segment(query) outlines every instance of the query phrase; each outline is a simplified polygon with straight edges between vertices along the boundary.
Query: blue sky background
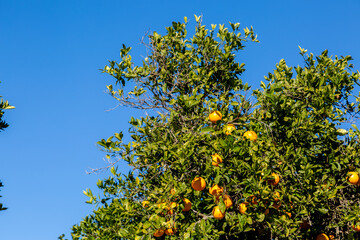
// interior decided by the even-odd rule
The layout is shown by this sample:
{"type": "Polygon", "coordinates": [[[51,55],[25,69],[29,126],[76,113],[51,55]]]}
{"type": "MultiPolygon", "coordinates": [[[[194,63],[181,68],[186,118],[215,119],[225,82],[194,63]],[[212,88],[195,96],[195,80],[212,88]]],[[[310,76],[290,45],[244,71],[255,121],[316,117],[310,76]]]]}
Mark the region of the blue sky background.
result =
{"type": "MultiPolygon", "coordinates": [[[[174,1],[66,0],[23,0],[0,0],[0,95],[16,106],[15,110],[7,111],[4,117],[11,127],[0,133],[0,178],[5,186],[0,193],[4,196],[0,200],[9,209],[0,213],[0,240],[44,240],[55,239],[64,232],[68,237],[71,227],[92,211],[93,206],[84,203],[88,198],[81,193],[88,187],[96,192],[96,180],[107,177],[108,173],[86,175],[88,169],[107,166],[103,160],[104,154],[95,146],[98,139],[110,137],[114,132],[124,131],[127,141],[130,116],[139,116],[144,113],[125,108],[118,108],[113,111],[105,111],[117,105],[115,101],[105,93],[105,85],[111,83],[111,78],[98,71],[107,64],[107,60],[118,60],[122,43],[134,47],[131,53],[137,61],[147,53],[139,43],[141,38],[148,30],[161,32],[174,21],[182,21],[184,16],[188,17],[191,28],[194,21],[193,14],[203,15],[205,25],[240,22],[242,27],[253,26],[261,43],[249,43],[247,48],[239,54],[239,60],[246,63],[247,70],[241,79],[257,88],[264,75],[273,70],[278,61],[284,58],[290,66],[303,64],[297,45],[317,54],[328,48],[330,55],[353,55],[355,69],[360,69],[360,0],[278,1],[212,1],[174,1]]],[[[120,164],[119,168],[126,172],[127,166],[120,164]]]]}

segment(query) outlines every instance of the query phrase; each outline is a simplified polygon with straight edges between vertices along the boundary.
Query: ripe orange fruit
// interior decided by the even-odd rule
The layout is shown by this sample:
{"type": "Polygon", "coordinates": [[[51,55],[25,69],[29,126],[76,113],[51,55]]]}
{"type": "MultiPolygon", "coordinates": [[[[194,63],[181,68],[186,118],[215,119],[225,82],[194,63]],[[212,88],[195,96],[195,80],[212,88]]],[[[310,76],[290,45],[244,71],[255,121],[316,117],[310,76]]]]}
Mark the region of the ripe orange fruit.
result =
{"type": "Polygon", "coordinates": [[[243,136],[251,141],[255,141],[257,138],[257,134],[253,131],[246,131],[243,136]]]}
{"type": "Polygon", "coordinates": [[[182,211],[185,212],[189,211],[190,210],[192,205],[190,200],[186,198],[183,199],[184,203],[184,207],[182,211]]]}
{"type": "Polygon", "coordinates": [[[329,238],[326,234],[322,233],[318,235],[316,239],[317,240],[329,240],[329,238]]]}
{"type": "Polygon", "coordinates": [[[233,204],[232,200],[231,200],[230,196],[226,195],[223,196],[223,197],[226,208],[230,208],[233,204]]]}
{"type": "Polygon", "coordinates": [[[244,214],[246,212],[248,203],[247,202],[243,202],[245,203],[241,203],[239,206],[239,209],[240,213],[244,214]]]}
{"type": "Polygon", "coordinates": [[[160,237],[164,234],[164,230],[163,229],[159,229],[152,235],[155,237],[160,237]]]}
{"type": "Polygon", "coordinates": [[[225,214],[226,213],[222,213],[220,210],[219,206],[215,206],[213,209],[212,213],[214,217],[214,218],[219,220],[223,218],[224,218],[225,214]]]}
{"type": "Polygon", "coordinates": [[[356,172],[349,172],[348,175],[349,175],[348,180],[349,183],[353,184],[357,184],[359,181],[359,174],[356,172]]]}
{"type": "Polygon", "coordinates": [[[280,179],[279,175],[275,174],[277,173],[272,173],[271,176],[275,177],[273,178],[275,179],[271,180],[268,181],[270,185],[275,186],[279,183],[280,179]]]}
{"type": "Polygon", "coordinates": [[[231,132],[235,130],[236,128],[234,124],[227,124],[225,131],[226,136],[227,135],[231,135],[231,132]]]}
{"type": "Polygon", "coordinates": [[[334,235],[329,235],[329,239],[331,240],[335,240],[335,239],[334,235]]]}
{"type": "Polygon", "coordinates": [[[289,212],[284,212],[289,216],[287,217],[291,218],[292,214],[289,212]]]}
{"type": "Polygon", "coordinates": [[[218,196],[223,192],[223,188],[218,186],[216,183],[214,186],[209,189],[209,193],[214,196],[218,196]]]}
{"type": "Polygon", "coordinates": [[[204,188],[205,190],[206,184],[205,180],[201,177],[197,177],[193,179],[192,184],[192,188],[197,191],[202,191],[204,188]]]}
{"type": "Polygon", "coordinates": [[[359,232],[360,232],[360,225],[356,226],[353,225],[352,228],[354,231],[359,232]]]}
{"type": "Polygon", "coordinates": [[[177,192],[176,191],[173,187],[170,191],[170,194],[173,195],[177,192]]]}
{"type": "Polygon", "coordinates": [[[171,228],[170,229],[166,229],[165,232],[166,235],[174,235],[176,231],[175,229],[171,228]]]}
{"type": "Polygon", "coordinates": [[[209,120],[213,123],[216,123],[217,121],[222,119],[222,115],[221,112],[217,111],[213,111],[209,116],[209,120]]]}
{"type": "Polygon", "coordinates": [[[145,209],[146,206],[147,208],[150,202],[146,200],[145,199],[142,203],[142,205],[145,209]]]}
{"type": "Polygon", "coordinates": [[[223,162],[223,160],[220,155],[219,155],[216,153],[212,155],[212,165],[217,166],[218,166],[220,165],[218,164],[223,162]]]}
{"type": "Polygon", "coordinates": [[[170,221],[166,222],[166,224],[167,230],[166,228],[165,233],[167,235],[171,235],[175,234],[176,230],[174,226],[174,223],[171,221],[170,221]]]}

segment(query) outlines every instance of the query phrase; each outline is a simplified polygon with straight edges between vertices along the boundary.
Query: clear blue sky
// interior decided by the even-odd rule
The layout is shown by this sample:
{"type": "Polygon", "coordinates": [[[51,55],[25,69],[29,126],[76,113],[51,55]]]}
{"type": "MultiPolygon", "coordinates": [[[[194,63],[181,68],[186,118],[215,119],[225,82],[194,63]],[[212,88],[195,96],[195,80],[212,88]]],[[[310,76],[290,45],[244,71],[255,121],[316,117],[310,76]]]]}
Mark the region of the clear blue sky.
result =
{"type": "MultiPolygon", "coordinates": [[[[257,87],[265,74],[274,69],[275,64],[284,57],[289,65],[302,65],[303,61],[298,52],[298,45],[317,54],[327,48],[331,55],[353,55],[356,69],[360,69],[360,0],[276,1],[210,1],[176,1],[64,0],[0,1],[0,89],[0,93],[17,109],[6,112],[5,118],[11,126],[4,132],[0,133],[0,178],[6,186],[0,191],[0,201],[9,209],[0,213],[0,240],[44,240],[55,239],[62,233],[69,235],[71,227],[92,211],[92,206],[85,204],[86,198],[81,191],[90,188],[95,191],[97,179],[106,177],[108,173],[88,175],[84,172],[91,168],[104,167],[103,154],[96,146],[97,141],[121,130],[126,134],[131,116],[142,114],[129,109],[119,108],[113,111],[105,111],[117,105],[115,101],[105,93],[105,85],[111,83],[110,78],[97,70],[104,67],[109,59],[114,60],[118,58],[122,43],[135,48],[132,52],[136,60],[147,53],[139,43],[140,38],[149,30],[162,32],[173,21],[181,21],[185,15],[194,23],[193,14],[203,14],[206,25],[233,22],[240,22],[243,27],[252,25],[260,40],[258,44],[251,43],[239,56],[240,60],[246,63],[247,70],[242,79],[257,87]]],[[[128,166],[118,165],[125,172],[128,166]]]]}

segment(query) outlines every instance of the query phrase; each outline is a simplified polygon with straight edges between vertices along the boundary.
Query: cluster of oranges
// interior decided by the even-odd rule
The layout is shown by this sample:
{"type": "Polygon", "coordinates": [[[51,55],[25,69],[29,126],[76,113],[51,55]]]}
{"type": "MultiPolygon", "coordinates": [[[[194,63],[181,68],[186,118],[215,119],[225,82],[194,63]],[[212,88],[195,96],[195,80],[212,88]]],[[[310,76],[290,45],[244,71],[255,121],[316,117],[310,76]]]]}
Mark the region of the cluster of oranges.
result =
{"type": "MultiPolygon", "coordinates": [[[[226,208],[227,209],[233,206],[233,203],[231,197],[225,193],[223,188],[215,184],[209,189],[209,193],[215,197],[217,204],[222,196],[222,198],[226,208]]],[[[157,230],[152,236],[159,237],[165,235],[172,235],[176,233],[175,224],[170,222],[166,222],[166,227],[157,230]]],[[[194,190],[201,191],[206,188],[206,182],[204,178],[200,177],[195,177],[192,181],[191,185],[194,190]]],[[[241,214],[245,214],[249,204],[257,205],[256,197],[251,195],[249,201],[245,201],[239,204],[238,209],[241,214]]],[[[178,203],[172,202],[170,203],[166,203],[158,204],[159,209],[160,208],[166,209],[168,214],[173,215],[178,203]]],[[[360,180],[358,172],[348,172],[348,179],[349,183],[360,186],[360,180]]],[[[225,217],[225,212],[221,211],[219,206],[215,206],[212,211],[213,218],[220,220],[225,217]]],[[[214,111],[209,115],[209,119],[213,124],[222,119],[222,114],[218,111],[214,111]]],[[[243,137],[251,141],[255,141],[257,138],[257,134],[252,130],[244,132],[243,137]]],[[[223,162],[223,158],[218,154],[216,153],[212,155],[212,165],[216,167],[223,162]]],[[[279,209],[281,205],[280,196],[279,192],[274,192],[274,202],[272,206],[277,209],[279,209]]],[[[279,174],[273,173],[271,175],[272,179],[267,183],[273,186],[277,186],[280,180],[279,174]]],[[[183,212],[191,211],[191,202],[189,199],[183,198],[184,205],[183,212]]],[[[225,134],[230,135],[236,128],[234,124],[227,124],[225,128],[225,134]]],[[[334,238],[331,234],[329,238],[326,234],[322,233],[317,236],[316,240],[330,240],[334,238]]],[[[360,232],[360,226],[352,226],[354,231],[360,232]]],[[[143,207],[148,207],[150,201],[143,201],[143,207]]],[[[171,189],[171,194],[175,194],[175,189],[171,189]]],[[[266,209],[264,213],[269,214],[269,209],[266,209]]],[[[291,213],[287,212],[285,213],[291,218],[291,213]]],[[[305,224],[307,229],[308,224],[306,221],[301,227],[305,224]]]]}
{"type": "MultiPolygon", "coordinates": [[[[250,201],[250,203],[257,206],[256,198],[252,195],[249,202],[248,201],[239,204],[238,208],[241,214],[245,214],[250,201]]],[[[348,179],[349,183],[360,186],[360,178],[358,172],[348,172],[348,179]]],[[[222,116],[221,112],[217,111],[213,111],[209,116],[210,121],[215,124],[217,121],[222,120],[222,116]]],[[[279,192],[274,192],[274,199],[273,208],[279,209],[281,205],[280,196],[279,192]]],[[[213,210],[213,217],[217,219],[221,219],[226,215],[221,212],[219,207],[217,205],[213,210]]],[[[255,141],[257,138],[257,134],[253,131],[246,131],[243,136],[251,141],[255,141]]],[[[212,165],[217,166],[224,161],[217,153],[212,155],[212,165]]],[[[275,186],[279,183],[280,177],[275,173],[270,174],[274,178],[268,181],[269,185],[275,186]]],[[[225,134],[230,135],[236,128],[234,124],[227,124],[225,128],[225,134]]],[[[327,240],[331,239],[326,234],[322,233],[317,236],[317,240],[327,240]]],[[[230,200],[232,207],[232,201],[228,195],[224,195],[224,201],[226,205],[225,199],[229,202],[230,200]]],[[[214,195],[212,192],[214,188],[223,190],[216,185],[210,188],[210,194],[214,195]]],[[[354,231],[360,232],[360,226],[351,226],[354,231]]],[[[307,228],[309,223],[305,222],[304,224],[301,224],[301,228],[307,228]]],[[[204,189],[206,184],[204,178],[203,180],[200,176],[204,188],[199,189],[200,191],[204,189]]],[[[269,213],[269,209],[266,209],[264,213],[267,214],[269,213]]],[[[285,212],[290,218],[292,213],[285,212]]],[[[195,178],[193,182],[195,181],[200,178],[195,178]]],[[[330,237],[334,237],[331,234],[330,237]]],[[[228,208],[228,206],[225,207],[228,208]]]]}
{"type": "MultiPolygon", "coordinates": [[[[218,121],[222,119],[222,115],[221,112],[217,111],[213,111],[209,116],[209,120],[213,123],[215,124],[218,121]]],[[[243,136],[251,141],[255,141],[257,138],[257,134],[253,131],[246,131],[243,136]]],[[[234,124],[227,124],[225,128],[225,134],[227,135],[231,135],[231,134],[236,128],[234,124]]]]}
{"type": "MultiPolygon", "coordinates": [[[[209,116],[210,121],[215,124],[217,121],[222,120],[222,116],[221,112],[217,111],[213,111],[209,116]]],[[[257,139],[257,135],[254,131],[246,131],[243,135],[243,137],[251,141],[255,141],[257,139]]],[[[212,165],[219,166],[219,163],[222,163],[223,161],[222,157],[216,153],[212,155],[212,165]]],[[[267,181],[270,185],[275,186],[279,183],[280,179],[279,175],[273,172],[271,176],[275,179],[267,181]]],[[[221,212],[217,205],[213,210],[213,214],[216,219],[221,219],[226,215],[221,212]]],[[[234,124],[227,124],[225,128],[225,134],[230,135],[236,128],[234,124]]],[[[240,213],[245,214],[246,210],[247,210],[248,202],[244,202],[239,205],[238,210],[239,208],[240,213]]],[[[228,195],[224,195],[223,197],[225,205],[229,204],[229,207],[233,205],[230,197],[228,195]]],[[[210,190],[210,194],[215,196],[217,195],[212,193],[215,191],[214,188],[223,190],[217,186],[219,185],[214,185],[210,190]]],[[[256,199],[255,201],[255,196],[252,196],[250,202],[253,204],[257,204],[256,199]]],[[[205,181],[200,177],[204,183],[203,188],[199,188],[198,192],[205,188],[205,181]]],[[[193,183],[197,181],[199,177],[194,179],[193,183]]],[[[193,189],[198,190],[193,187],[193,189]]],[[[228,208],[228,206],[225,207],[228,208]]]]}

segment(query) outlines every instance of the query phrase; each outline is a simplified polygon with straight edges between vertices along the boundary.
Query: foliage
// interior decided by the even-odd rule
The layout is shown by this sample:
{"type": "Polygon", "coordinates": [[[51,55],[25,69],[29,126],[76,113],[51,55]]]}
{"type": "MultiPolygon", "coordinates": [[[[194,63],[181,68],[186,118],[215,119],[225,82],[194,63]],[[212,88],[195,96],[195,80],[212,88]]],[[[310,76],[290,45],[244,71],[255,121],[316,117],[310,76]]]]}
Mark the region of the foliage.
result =
{"type": "Polygon", "coordinates": [[[348,171],[360,171],[359,150],[359,131],[355,124],[358,118],[360,97],[353,95],[354,85],[359,83],[360,72],[352,72],[351,57],[330,57],[327,51],[316,57],[299,48],[305,63],[303,67],[288,67],[282,59],[274,71],[266,76],[267,83],[261,82],[261,89],[254,90],[250,98],[250,87],[239,78],[244,71],[244,64],[237,63],[235,53],[243,49],[246,41],[257,41],[252,29],[245,28],[243,35],[239,30],[239,24],[230,23],[231,29],[213,25],[208,30],[201,23],[201,18],[196,16],[196,30],[193,38],[187,38],[186,23],[173,23],[164,36],[155,32],[149,36],[149,56],[145,58],[141,66],[135,66],[129,53],[131,48],[123,47],[120,62],[111,61],[103,70],[116,79],[116,84],[107,86],[109,93],[123,105],[143,109],[155,109],[159,111],[157,115],[130,120],[132,142],[123,144],[121,132],[99,142],[109,158],[127,161],[132,170],[123,176],[115,166],[110,169],[113,176],[98,182],[99,189],[103,192],[103,196],[94,196],[90,190],[84,191],[91,203],[99,207],[72,229],[72,239],[154,239],[153,234],[159,229],[174,229],[175,235],[163,235],[161,239],[310,239],[323,232],[339,239],[360,237],[350,227],[360,224],[359,186],[347,183],[348,171]],[[203,177],[207,183],[204,191],[194,191],[190,185],[195,177],[203,177]],[[207,116],[214,110],[221,111],[222,119],[213,124],[207,116]],[[212,210],[216,205],[225,213],[225,218],[218,220],[213,217],[212,210]],[[209,188],[216,184],[223,188],[223,193],[216,196],[209,193],[209,188]],[[190,212],[183,212],[183,198],[189,199],[192,204],[190,212]],[[230,196],[234,205],[226,209],[223,194],[230,196]],[[134,90],[124,93],[128,82],[133,82],[134,90]],[[212,165],[213,154],[218,154],[222,160],[212,165]],[[251,140],[242,136],[247,131],[253,131],[251,140]],[[280,182],[276,185],[273,180],[276,175],[280,177],[280,182]],[[241,214],[238,208],[241,203],[245,212],[241,214]],[[233,124],[236,129],[226,128],[227,124],[233,124]],[[177,203],[172,210],[172,202],[177,203]]]}
{"type": "Polygon", "coordinates": [[[2,96],[0,96],[0,132],[2,131],[9,126],[2,118],[4,114],[4,111],[3,110],[9,109],[13,109],[14,107],[10,105],[9,105],[8,101],[4,101],[2,98],[2,96]]]}
{"type": "MultiPolygon", "coordinates": [[[[9,126],[2,118],[4,114],[5,113],[1,110],[12,109],[15,107],[9,105],[8,102],[9,101],[4,101],[2,98],[2,96],[0,96],[0,132],[2,131],[9,126]]],[[[4,208],[2,204],[0,202],[0,212],[1,210],[5,210],[8,208],[4,208]]],[[[0,183],[0,187],[3,187],[3,185],[1,181],[0,183]]]]}

